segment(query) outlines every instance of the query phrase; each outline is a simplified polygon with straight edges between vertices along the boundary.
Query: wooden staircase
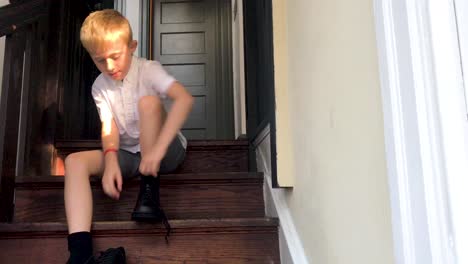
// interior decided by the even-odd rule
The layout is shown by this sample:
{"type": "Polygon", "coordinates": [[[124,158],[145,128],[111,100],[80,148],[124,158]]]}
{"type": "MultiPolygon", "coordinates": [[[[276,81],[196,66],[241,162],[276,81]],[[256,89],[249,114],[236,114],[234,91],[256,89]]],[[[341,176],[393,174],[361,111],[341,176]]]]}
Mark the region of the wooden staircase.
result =
{"type": "MultiPolygon", "coordinates": [[[[63,176],[41,175],[48,170],[50,157],[64,158],[67,154],[75,151],[100,148],[98,141],[57,142],[67,125],[63,124],[63,86],[80,81],[62,73],[77,70],[74,59],[68,56],[69,48],[79,44],[70,30],[78,25],[70,16],[74,1],[44,0],[13,1],[0,9],[0,37],[5,37],[5,54],[0,106],[0,264],[38,263],[43,264],[65,263],[68,257],[67,232],[63,202],[63,176]],[[23,174],[32,168],[35,175],[23,174]]],[[[94,201],[94,221],[92,229],[95,253],[111,247],[125,246],[128,264],[142,263],[192,264],[199,263],[279,263],[278,219],[265,217],[263,194],[263,174],[248,172],[248,141],[198,141],[189,143],[186,160],[180,170],[171,175],[161,175],[161,203],[167,214],[173,230],[167,245],[165,239],[166,229],[160,224],[143,224],[130,221],[130,215],[136,199],[139,184],[136,180],[125,183],[120,201],[114,201],[104,195],[98,179],[92,178],[94,201]]]]}
{"type": "MultiPolygon", "coordinates": [[[[95,252],[103,251],[109,247],[124,246],[127,253],[127,264],[144,263],[279,263],[278,222],[276,218],[265,218],[263,192],[263,174],[248,172],[248,141],[190,141],[188,148],[187,157],[182,167],[173,174],[161,176],[161,203],[166,212],[173,230],[167,245],[164,238],[166,231],[162,224],[144,224],[130,221],[130,215],[136,200],[138,189],[138,180],[133,180],[124,184],[124,190],[119,201],[113,201],[102,192],[99,179],[95,178],[91,179],[94,199],[94,220],[92,229],[95,252]]],[[[63,202],[63,177],[52,176],[38,177],[25,177],[16,178],[15,191],[15,206],[13,223],[0,223],[0,263],[65,263],[68,256],[66,236],[67,232],[63,202]]],[[[79,142],[57,142],[58,156],[64,156],[70,152],[100,147],[97,141],[81,141],[79,142]]]]}

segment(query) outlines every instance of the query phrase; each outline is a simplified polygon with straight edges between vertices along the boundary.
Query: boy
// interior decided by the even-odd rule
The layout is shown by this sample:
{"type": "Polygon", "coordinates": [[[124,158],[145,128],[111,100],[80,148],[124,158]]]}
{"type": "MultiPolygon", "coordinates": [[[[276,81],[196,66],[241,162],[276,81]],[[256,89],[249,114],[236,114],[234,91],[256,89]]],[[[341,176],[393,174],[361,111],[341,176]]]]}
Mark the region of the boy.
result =
{"type": "MultiPolygon", "coordinates": [[[[122,180],[141,175],[140,193],[131,219],[138,221],[158,221],[166,219],[159,205],[159,174],[173,171],[181,164],[185,156],[186,140],[179,131],[186,119],[192,107],[193,99],[186,89],[164,70],[158,62],[146,60],[132,56],[138,43],[132,38],[132,32],[128,20],[115,10],[102,10],[90,14],[83,23],[80,34],[81,41],[101,73],[94,82],[92,92],[102,124],[102,150],[87,151],[70,154],[65,161],[65,204],[69,234],[68,239],[70,254],[69,263],[93,263],[90,231],[92,218],[92,194],[89,181],[89,175],[102,175],[102,190],[111,198],[118,199],[122,190],[122,180]],[[167,115],[164,110],[162,100],[166,96],[173,100],[171,110],[167,115]]],[[[119,256],[124,260],[125,252],[120,248],[107,250],[106,254],[119,256]]]]}

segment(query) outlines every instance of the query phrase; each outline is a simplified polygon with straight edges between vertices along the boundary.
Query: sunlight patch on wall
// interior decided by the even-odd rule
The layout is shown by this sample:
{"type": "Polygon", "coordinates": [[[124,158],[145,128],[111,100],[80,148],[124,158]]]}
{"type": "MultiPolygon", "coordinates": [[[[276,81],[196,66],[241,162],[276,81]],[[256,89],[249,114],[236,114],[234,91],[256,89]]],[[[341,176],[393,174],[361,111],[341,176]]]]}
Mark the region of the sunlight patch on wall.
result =
{"type": "Polygon", "coordinates": [[[274,46],[275,86],[276,141],[277,151],[277,177],[279,186],[284,187],[294,187],[294,171],[293,162],[294,160],[292,148],[291,126],[289,121],[290,117],[289,109],[288,82],[289,78],[288,71],[288,45],[287,22],[287,6],[285,0],[273,0],[273,42],[274,46]]]}

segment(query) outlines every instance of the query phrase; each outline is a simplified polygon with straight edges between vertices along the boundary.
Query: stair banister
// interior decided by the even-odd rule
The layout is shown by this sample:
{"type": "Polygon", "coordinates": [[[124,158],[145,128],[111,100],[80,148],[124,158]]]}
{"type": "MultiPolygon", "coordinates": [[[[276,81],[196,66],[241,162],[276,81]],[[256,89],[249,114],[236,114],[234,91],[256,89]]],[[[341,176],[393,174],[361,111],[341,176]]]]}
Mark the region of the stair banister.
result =
{"type": "Polygon", "coordinates": [[[0,37],[5,37],[5,53],[3,64],[3,78],[0,91],[0,209],[0,222],[11,222],[13,217],[15,177],[18,173],[18,165],[22,166],[23,150],[19,147],[23,138],[19,136],[25,132],[20,130],[20,114],[22,110],[27,109],[29,90],[33,77],[41,73],[33,73],[31,66],[35,60],[40,42],[45,40],[38,36],[38,21],[46,17],[49,9],[47,0],[18,0],[0,8],[0,37]]]}

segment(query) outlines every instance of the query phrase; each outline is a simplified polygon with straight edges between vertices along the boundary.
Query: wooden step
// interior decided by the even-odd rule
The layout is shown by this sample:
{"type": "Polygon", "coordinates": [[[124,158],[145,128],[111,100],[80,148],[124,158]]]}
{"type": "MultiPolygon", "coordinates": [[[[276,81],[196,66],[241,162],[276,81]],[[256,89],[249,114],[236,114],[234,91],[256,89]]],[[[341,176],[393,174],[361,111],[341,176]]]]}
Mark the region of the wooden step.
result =
{"type": "MultiPolygon", "coordinates": [[[[205,172],[243,172],[248,171],[248,150],[249,148],[247,140],[212,140],[204,141],[192,140],[188,142],[186,159],[178,171],[180,173],[205,172]]],[[[60,158],[62,161],[69,154],[73,152],[96,149],[101,149],[101,145],[100,141],[94,140],[65,140],[55,142],[56,154],[56,159],[60,158]]]]}
{"type": "MultiPolygon", "coordinates": [[[[93,227],[93,240],[95,252],[102,251],[110,247],[125,246],[128,264],[146,263],[163,263],[167,264],[184,263],[280,263],[277,226],[279,221],[275,218],[251,218],[249,219],[210,219],[188,220],[170,220],[173,230],[167,245],[164,240],[165,228],[160,224],[143,224],[132,222],[94,222],[93,227]]],[[[0,263],[6,264],[31,263],[65,263],[68,256],[66,237],[67,233],[66,223],[17,223],[13,224],[0,224],[0,263]]]]}
{"type": "MultiPolygon", "coordinates": [[[[215,218],[264,217],[263,186],[263,173],[244,173],[236,172],[232,173],[177,174],[161,175],[161,203],[169,219],[182,219],[215,218]]],[[[50,177],[23,177],[17,179],[15,195],[15,209],[14,222],[33,222],[65,221],[63,197],[63,177],[48,176],[50,177]]],[[[94,200],[94,221],[122,221],[130,220],[130,216],[136,202],[139,186],[139,180],[133,180],[124,184],[120,200],[115,201],[107,197],[103,192],[98,178],[92,178],[91,182],[94,200]]]]}

